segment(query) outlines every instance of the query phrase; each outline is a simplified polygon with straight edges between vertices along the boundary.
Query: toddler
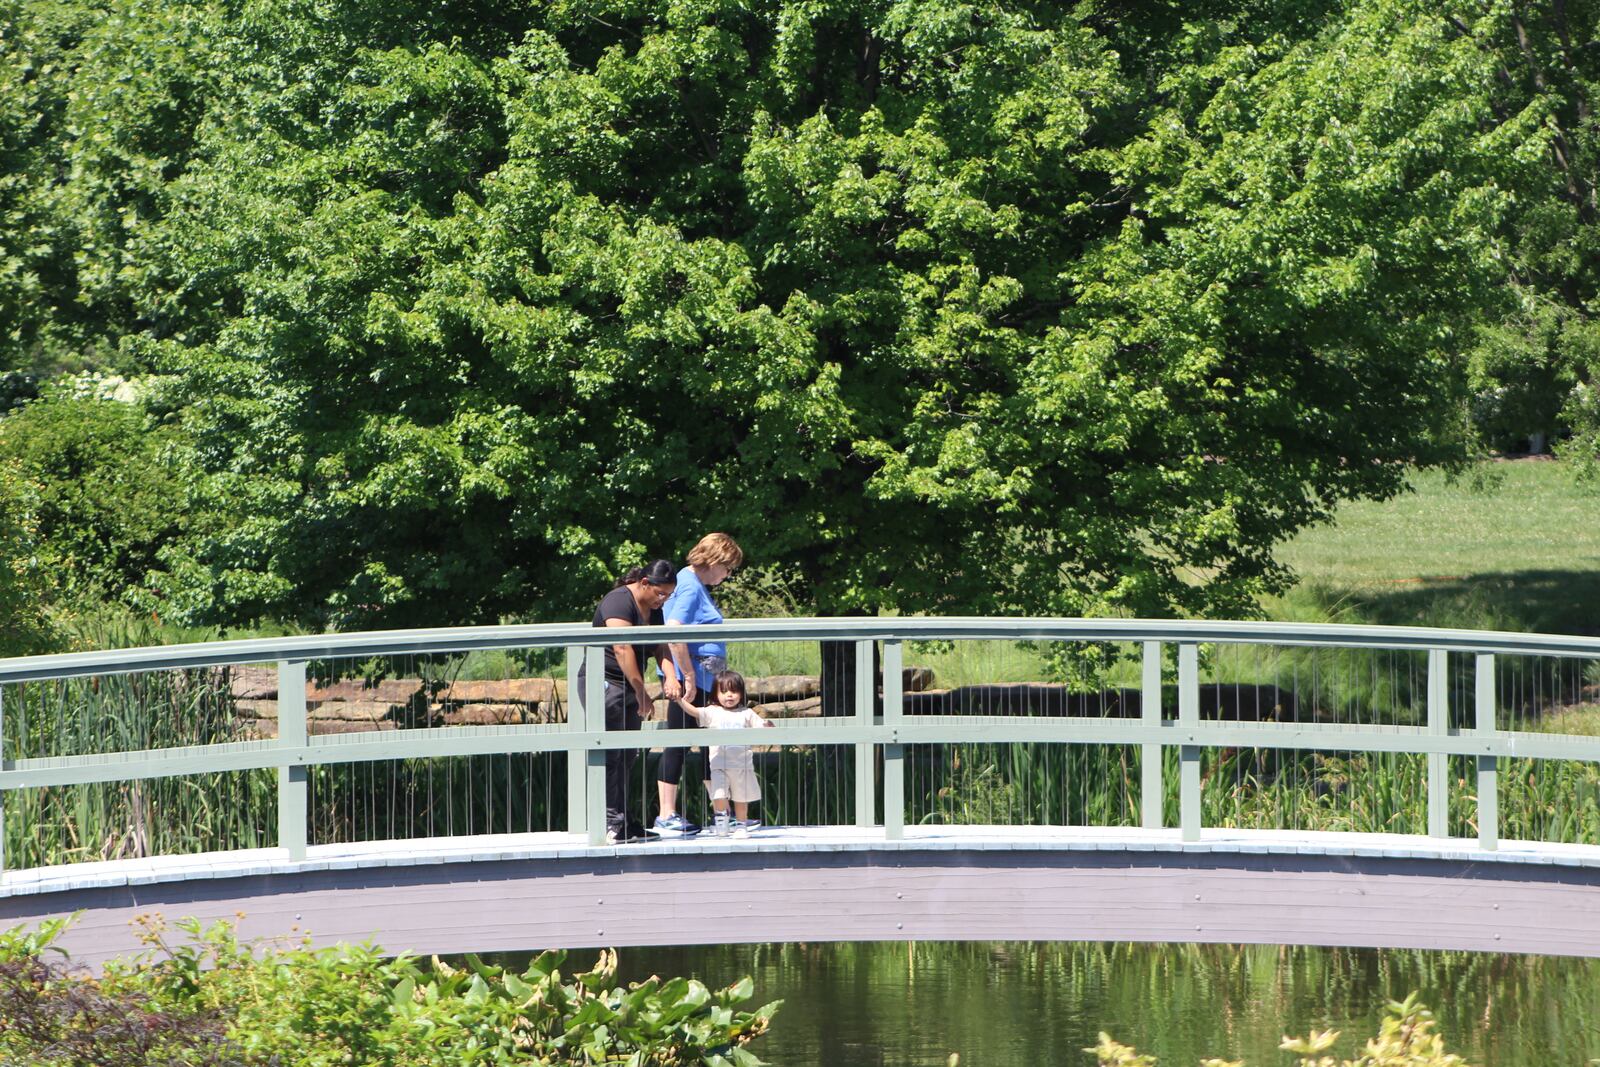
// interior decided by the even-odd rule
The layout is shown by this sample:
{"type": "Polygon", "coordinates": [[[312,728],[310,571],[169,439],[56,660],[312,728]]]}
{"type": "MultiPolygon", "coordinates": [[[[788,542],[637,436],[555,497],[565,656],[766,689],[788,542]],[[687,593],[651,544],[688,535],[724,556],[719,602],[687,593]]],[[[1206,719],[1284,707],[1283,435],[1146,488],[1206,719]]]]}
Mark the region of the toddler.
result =
{"type": "MultiPolygon", "coordinates": [[[[714,829],[717,834],[725,834],[731,828],[737,836],[746,836],[755,824],[749,818],[749,803],[761,800],[760,785],[755,773],[752,749],[748,746],[711,746],[709,756],[709,787],[715,812],[714,829]],[[732,821],[728,815],[730,800],[734,809],[732,821]]],[[[686,699],[677,701],[685,714],[693,716],[702,727],[717,729],[774,726],[745,705],[745,683],[741,674],[725,669],[715,674],[713,690],[714,705],[694,708],[686,699]]]]}

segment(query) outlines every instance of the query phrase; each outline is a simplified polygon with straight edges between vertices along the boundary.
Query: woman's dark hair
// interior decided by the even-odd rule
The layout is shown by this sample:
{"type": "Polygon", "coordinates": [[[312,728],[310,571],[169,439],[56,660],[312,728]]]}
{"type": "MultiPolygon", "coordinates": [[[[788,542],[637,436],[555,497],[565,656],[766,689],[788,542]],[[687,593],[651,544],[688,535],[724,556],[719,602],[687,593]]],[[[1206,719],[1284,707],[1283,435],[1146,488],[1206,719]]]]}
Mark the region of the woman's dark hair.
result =
{"type": "Polygon", "coordinates": [[[713,695],[724,690],[737,692],[742,703],[746,697],[746,689],[745,680],[740,673],[730,670],[724,670],[719,672],[714,676],[713,695]]]}
{"type": "Polygon", "coordinates": [[[642,580],[654,585],[676,585],[676,569],[670,561],[659,559],[644,567],[632,567],[616,581],[614,588],[619,588],[642,580]]]}

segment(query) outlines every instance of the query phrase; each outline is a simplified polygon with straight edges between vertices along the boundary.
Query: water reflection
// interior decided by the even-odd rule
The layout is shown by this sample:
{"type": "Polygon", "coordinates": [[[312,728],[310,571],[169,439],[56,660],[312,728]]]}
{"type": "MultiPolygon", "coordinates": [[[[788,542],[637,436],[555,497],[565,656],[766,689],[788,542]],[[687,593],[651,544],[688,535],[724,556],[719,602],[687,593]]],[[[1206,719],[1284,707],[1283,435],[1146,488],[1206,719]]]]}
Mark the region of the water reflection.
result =
{"type": "MultiPolygon", "coordinates": [[[[961,1053],[963,1067],[993,1064],[1091,1066],[1083,1050],[1102,1029],[1158,1058],[1164,1067],[1190,1067],[1206,1055],[1245,1060],[1253,1067],[1289,1062],[1276,1048],[1285,1031],[1332,1028],[1344,1031],[1337,1053],[1351,1056],[1376,1029],[1384,1001],[1419,988],[1438,1017],[1449,1049],[1481,1067],[1586,1063],[1600,1054],[1600,961],[1466,953],[1253,946],[1038,943],[862,943],[640,948],[621,950],[622,979],[633,981],[651,974],[692,975],[716,986],[750,973],[756,981],[756,1003],[784,999],[772,1031],[751,1049],[771,1064],[855,1067],[944,1064],[951,1051],[961,1053]]],[[[573,962],[587,967],[587,953],[575,953],[573,962]]]]}

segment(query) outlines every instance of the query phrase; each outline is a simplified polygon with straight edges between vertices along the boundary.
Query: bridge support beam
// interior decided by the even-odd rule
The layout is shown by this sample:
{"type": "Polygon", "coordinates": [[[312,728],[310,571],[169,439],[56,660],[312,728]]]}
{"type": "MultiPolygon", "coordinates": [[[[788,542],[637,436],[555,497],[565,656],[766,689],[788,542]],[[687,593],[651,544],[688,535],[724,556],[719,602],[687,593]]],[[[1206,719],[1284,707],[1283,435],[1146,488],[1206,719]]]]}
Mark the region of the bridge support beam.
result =
{"type": "MultiPolygon", "coordinates": [[[[305,765],[285,765],[278,767],[279,792],[278,831],[279,847],[286,849],[291,859],[300,860],[306,858],[308,814],[308,769],[305,765]]],[[[278,663],[278,745],[285,747],[304,747],[307,743],[306,662],[300,661],[278,663]]]]}
{"type": "MultiPolygon", "coordinates": [[[[1427,693],[1427,733],[1438,736],[1447,735],[1449,726],[1448,683],[1448,651],[1433,648],[1428,654],[1427,693]]],[[[1448,757],[1443,753],[1428,753],[1427,758],[1427,799],[1428,834],[1432,837],[1441,838],[1449,836],[1448,817],[1448,757]]]]}
{"type": "MultiPolygon", "coordinates": [[[[596,747],[586,752],[583,767],[585,782],[586,825],[589,843],[595,845],[605,844],[606,831],[606,752],[596,747]]],[[[584,729],[589,732],[599,732],[605,730],[604,687],[604,646],[590,646],[585,649],[583,708],[584,729]]]]}
{"type": "MultiPolygon", "coordinates": [[[[1477,758],[1478,839],[1480,848],[1493,850],[1498,848],[1498,793],[1497,756],[1480,754],[1477,758]]],[[[1496,673],[1494,654],[1477,654],[1475,666],[1475,726],[1479,735],[1493,735],[1496,731],[1496,673]]]]}
{"type": "MultiPolygon", "coordinates": [[[[857,826],[872,826],[877,824],[876,806],[877,794],[875,746],[869,742],[858,742],[855,746],[855,821],[857,826]]],[[[855,647],[855,673],[854,718],[859,726],[873,727],[877,686],[874,674],[874,640],[857,640],[855,647]]]]}
{"type": "MultiPolygon", "coordinates": [[[[567,828],[569,833],[587,836],[587,822],[588,818],[587,795],[586,754],[570,751],[566,755],[567,769],[567,828]]],[[[585,698],[579,681],[584,652],[583,646],[568,646],[566,650],[566,671],[567,695],[566,723],[569,732],[583,732],[586,728],[585,698]]]]}
{"type": "MultiPolygon", "coordinates": [[[[1201,746],[1185,744],[1180,747],[1180,828],[1182,841],[1192,842],[1200,840],[1202,818],[1201,746]]],[[[1199,711],[1198,645],[1191,643],[1181,643],[1179,647],[1178,663],[1179,705],[1179,726],[1184,729],[1196,730],[1200,727],[1199,711]]]]}
{"type": "MultiPolygon", "coordinates": [[[[1141,749],[1141,825],[1147,829],[1160,829],[1163,825],[1164,788],[1163,771],[1163,746],[1156,744],[1143,744],[1141,749]]],[[[1141,713],[1142,722],[1147,726],[1160,727],[1163,718],[1161,683],[1162,679],[1162,646],[1160,642],[1150,641],[1143,644],[1143,661],[1141,713]]]]}
{"type": "MultiPolygon", "coordinates": [[[[904,784],[905,746],[892,740],[884,749],[883,801],[885,836],[892,841],[904,838],[905,818],[905,793],[904,784]]],[[[903,647],[900,641],[885,641],[883,647],[883,712],[884,724],[892,729],[899,727],[904,715],[903,678],[903,647]]]]}

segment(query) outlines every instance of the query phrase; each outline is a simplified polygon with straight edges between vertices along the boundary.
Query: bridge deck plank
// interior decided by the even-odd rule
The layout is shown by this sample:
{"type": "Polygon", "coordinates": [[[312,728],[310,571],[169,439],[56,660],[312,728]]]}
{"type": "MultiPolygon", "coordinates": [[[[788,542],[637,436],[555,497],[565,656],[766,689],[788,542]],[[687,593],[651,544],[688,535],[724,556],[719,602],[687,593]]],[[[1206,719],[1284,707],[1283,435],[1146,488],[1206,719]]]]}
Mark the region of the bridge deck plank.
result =
{"type": "Polygon", "coordinates": [[[744,839],[720,839],[710,836],[611,846],[591,846],[582,835],[558,832],[369,842],[311,846],[304,861],[290,859],[285,849],[271,848],[79,863],[66,866],[16,870],[0,873],[0,897],[178,881],[449,863],[647,856],[669,853],[690,856],[740,852],[786,853],[805,852],[968,850],[1042,851],[1065,850],[1364,857],[1600,868],[1600,846],[1507,840],[1495,850],[1480,849],[1472,838],[1429,839],[1411,835],[1269,830],[1206,829],[1200,842],[1182,842],[1174,829],[1078,827],[907,826],[903,840],[886,840],[880,828],[834,827],[767,827],[744,839]]]}

